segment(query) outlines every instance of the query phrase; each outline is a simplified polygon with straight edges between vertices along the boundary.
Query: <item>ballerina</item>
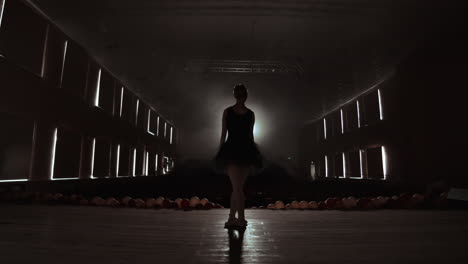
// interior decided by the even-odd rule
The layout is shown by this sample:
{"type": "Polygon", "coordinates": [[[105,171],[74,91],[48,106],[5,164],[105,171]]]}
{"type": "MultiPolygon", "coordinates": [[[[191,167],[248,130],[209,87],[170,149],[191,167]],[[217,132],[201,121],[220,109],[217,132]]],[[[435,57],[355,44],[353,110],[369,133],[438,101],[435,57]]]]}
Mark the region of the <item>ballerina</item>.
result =
{"type": "Polygon", "coordinates": [[[234,87],[233,93],[236,100],[236,104],[225,109],[223,113],[222,122],[222,130],[219,150],[215,157],[217,167],[226,171],[232,184],[231,203],[228,221],[225,223],[225,227],[239,226],[243,227],[247,226],[247,222],[244,211],[245,207],[245,195],[243,190],[246,179],[254,167],[259,168],[263,167],[263,157],[254,140],[253,129],[255,121],[255,113],[244,105],[249,93],[243,84],[239,84],[234,87]],[[229,136],[226,141],[226,131],[229,136]]]}

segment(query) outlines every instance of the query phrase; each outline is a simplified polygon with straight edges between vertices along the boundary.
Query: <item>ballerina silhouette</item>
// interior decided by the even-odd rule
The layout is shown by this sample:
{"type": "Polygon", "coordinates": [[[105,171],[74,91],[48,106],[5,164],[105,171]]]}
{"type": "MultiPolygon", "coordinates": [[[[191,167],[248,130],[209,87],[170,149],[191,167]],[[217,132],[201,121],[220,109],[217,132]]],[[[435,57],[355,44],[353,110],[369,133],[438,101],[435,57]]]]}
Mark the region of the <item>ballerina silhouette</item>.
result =
{"type": "Polygon", "coordinates": [[[225,227],[238,226],[246,226],[247,224],[244,211],[245,207],[245,195],[243,189],[246,179],[251,172],[253,168],[261,168],[263,165],[263,157],[254,140],[253,129],[255,121],[255,113],[244,105],[249,93],[243,84],[239,84],[234,87],[233,93],[236,100],[236,104],[228,107],[224,110],[222,120],[222,130],[219,150],[215,157],[216,165],[218,168],[226,171],[230,179],[232,187],[230,212],[228,220],[225,224],[225,227]],[[226,141],[226,131],[229,136],[226,141]],[[237,219],[235,216],[237,211],[237,219]]]}

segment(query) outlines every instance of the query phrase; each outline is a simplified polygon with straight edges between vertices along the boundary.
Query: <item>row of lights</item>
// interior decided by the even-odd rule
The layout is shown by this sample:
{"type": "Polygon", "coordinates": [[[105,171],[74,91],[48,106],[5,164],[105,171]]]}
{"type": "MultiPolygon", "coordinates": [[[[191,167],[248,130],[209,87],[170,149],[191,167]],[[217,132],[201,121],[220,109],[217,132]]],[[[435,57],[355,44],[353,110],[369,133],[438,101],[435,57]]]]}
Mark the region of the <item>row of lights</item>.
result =
{"type": "MultiPolygon", "coordinates": [[[[99,107],[99,95],[100,91],[101,73],[101,69],[99,69],[98,74],[98,78],[96,90],[94,106],[99,107]]],[[[148,108],[147,123],[147,133],[151,134],[152,135],[156,135],[151,131],[150,130],[151,116],[152,110],[148,108]]],[[[124,88],[125,87],[121,87],[121,91],[119,111],[119,117],[122,117],[123,106],[124,88]]],[[[138,99],[137,98],[136,105],[136,109],[135,116],[136,124],[138,121],[138,117],[140,100],[138,99]]],[[[170,126],[170,132],[169,143],[172,144],[173,142],[173,128],[174,127],[170,126]]],[[[157,116],[157,121],[156,136],[159,136],[159,132],[160,118],[161,117],[157,116]]],[[[164,137],[165,139],[167,135],[166,130],[167,132],[167,123],[168,122],[164,121],[164,137]]]]}
{"type": "MultiPolygon", "coordinates": [[[[387,153],[384,145],[381,147],[382,155],[382,163],[384,179],[386,179],[388,174],[388,164],[387,153]]],[[[379,110],[379,116],[380,120],[384,120],[382,99],[382,95],[380,89],[377,89],[378,96],[379,110]]],[[[363,154],[362,156],[364,150],[359,150],[360,166],[360,173],[361,173],[360,177],[351,177],[353,178],[357,178],[361,179],[364,178],[364,170],[363,154]]],[[[346,174],[347,162],[346,155],[343,151],[342,155],[343,169],[343,176],[340,178],[344,178],[346,174]]],[[[343,110],[341,107],[340,111],[341,123],[341,133],[344,134],[345,130],[345,123],[343,110]]],[[[361,128],[361,122],[360,107],[359,100],[356,100],[356,104],[358,121],[358,127],[361,128]]],[[[325,154],[325,177],[330,177],[329,172],[328,156],[325,154]]],[[[324,135],[324,139],[327,139],[327,122],[326,118],[323,118],[324,135]]],[[[314,169],[311,171],[315,171],[315,166],[314,169]]],[[[313,166],[313,162],[311,165],[313,166]]]]}
{"type": "MultiPolygon", "coordinates": [[[[387,152],[385,146],[381,146],[382,160],[383,175],[383,179],[386,180],[388,175],[388,163],[387,152]]],[[[364,167],[365,164],[363,154],[365,150],[359,150],[360,168],[360,177],[351,177],[349,178],[363,179],[365,174],[364,167]]],[[[348,162],[346,158],[346,155],[343,151],[342,156],[343,175],[338,177],[341,178],[345,178],[345,175],[347,175],[347,168],[348,162]]],[[[324,158],[325,164],[325,177],[331,177],[331,175],[329,175],[329,166],[328,157],[326,154],[324,158]]],[[[314,169],[315,171],[315,166],[314,169]]]]}
{"type": "MultiPolygon", "coordinates": [[[[55,159],[57,140],[57,135],[59,129],[55,128],[53,134],[52,148],[50,169],[50,180],[58,180],[60,179],[54,179],[53,176],[55,165],[55,159]]],[[[68,44],[68,40],[65,40],[63,46],[62,66],[60,76],[60,82],[59,87],[62,87],[65,64],[67,54],[68,44]]],[[[98,72],[98,77],[96,91],[94,101],[95,106],[99,107],[99,100],[100,88],[102,69],[100,68],[98,72]]],[[[5,4],[5,0],[0,0],[0,26],[1,28],[3,16],[5,4]]],[[[92,151],[91,170],[93,175],[94,168],[95,140],[93,139],[92,147],[92,151]]],[[[122,115],[122,108],[124,88],[123,86],[121,91],[120,114],[120,118],[122,115]]],[[[11,180],[0,180],[0,182],[9,182],[28,181],[28,179],[15,179],[11,180]]],[[[145,175],[148,175],[148,164],[149,154],[150,153],[146,152],[146,164],[145,175]]],[[[166,162],[166,166],[163,169],[163,174],[166,174],[170,170],[169,163],[170,162],[166,162]]],[[[117,173],[118,171],[120,151],[120,145],[118,145],[117,158],[117,173]]],[[[170,139],[169,137],[170,144],[172,144],[173,128],[171,125],[170,130],[170,139]]],[[[167,123],[165,120],[164,125],[164,138],[166,138],[167,123]]],[[[136,149],[134,149],[134,156],[133,173],[135,170],[135,165],[136,149]]],[[[159,115],[157,121],[157,135],[159,135],[159,115]]],[[[41,73],[41,77],[44,77],[44,64],[41,73]]],[[[156,159],[155,164],[157,169],[158,156],[156,153],[156,159]]],[[[137,116],[138,114],[139,100],[137,100],[137,116]]],[[[78,179],[76,178],[62,178],[59,180],[72,179],[78,179]]],[[[45,55],[47,45],[44,45],[44,57],[45,55]]],[[[148,116],[148,124],[149,126],[150,120],[150,113],[148,116]]],[[[148,133],[153,134],[150,130],[148,126],[148,133]]],[[[169,157],[163,157],[164,159],[169,160],[169,157]]],[[[47,29],[47,34],[48,36],[49,27],[47,29]]],[[[172,167],[174,163],[172,160],[172,167]]]]}
{"type": "MultiPolygon", "coordinates": [[[[65,180],[78,179],[77,177],[71,178],[54,178],[55,160],[56,147],[57,139],[57,128],[54,132],[54,137],[52,145],[51,169],[50,176],[50,180],[65,180]]],[[[162,174],[167,174],[171,169],[174,165],[174,161],[166,156],[162,156],[165,161],[165,166],[163,167],[162,174]],[[169,164],[169,160],[171,160],[171,164],[169,164]]],[[[92,142],[91,165],[91,179],[98,179],[92,175],[94,175],[94,169],[95,151],[96,139],[94,138],[92,142]]],[[[119,176],[120,152],[120,144],[117,145],[116,162],[116,177],[124,177],[126,176],[119,176]]],[[[147,150],[145,153],[144,173],[143,176],[149,176],[149,153],[147,150]]],[[[137,150],[136,148],[133,149],[132,176],[136,176],[136,155],[137,150]]],[[[158,159],[159,155],[157,153],[155,156],[155,168],[158,168],[158,159]]],[[[27,182],[27,179],[22,180],[27,182]]],[[[13,181],[18,181],[16,180],[10,180],[13,181]]]]}
{"type": "MultiPolygon", "coordinates": [[[[383,112],[382,99],[381,93],[380,89],[377,89],[378,94],[379,112],[379,116],[380,120],[384,120],[383,112]]],[[[341,133],[344,134],[345,130],[345,126],[344,113],[342,108],[340,109],[341,129],[341,133]]],[[[358,128],[362,127],[361,126],[361,122],[360,107],[359,100],[356,100],[356,104],[358,121],[358,128]]],[[[323,118],[324,135],[324,139],[327,139],[327,119],[323,118]]]]}

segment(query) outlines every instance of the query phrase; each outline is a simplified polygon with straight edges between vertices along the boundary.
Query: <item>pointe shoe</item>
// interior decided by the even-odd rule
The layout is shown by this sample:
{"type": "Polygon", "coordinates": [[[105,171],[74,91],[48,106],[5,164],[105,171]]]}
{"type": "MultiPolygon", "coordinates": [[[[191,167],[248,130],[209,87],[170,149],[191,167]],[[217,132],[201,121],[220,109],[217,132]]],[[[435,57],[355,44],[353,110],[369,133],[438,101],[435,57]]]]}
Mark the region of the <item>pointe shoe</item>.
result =
{"type": "Polygon", "coordinates": [[[227,228],[232,227],[236,225],[236,220],[238,219],[234,218],[229,218],[227,222],[226,220],[224,227],[227,228]]]}
{"type": "Polygon", "coordinates": [[[236,219],[235,221],[235,225],[241,227],[246,227],[248,224],[248,220],[247,222],[244,218],[244,220],[236,219]]]}

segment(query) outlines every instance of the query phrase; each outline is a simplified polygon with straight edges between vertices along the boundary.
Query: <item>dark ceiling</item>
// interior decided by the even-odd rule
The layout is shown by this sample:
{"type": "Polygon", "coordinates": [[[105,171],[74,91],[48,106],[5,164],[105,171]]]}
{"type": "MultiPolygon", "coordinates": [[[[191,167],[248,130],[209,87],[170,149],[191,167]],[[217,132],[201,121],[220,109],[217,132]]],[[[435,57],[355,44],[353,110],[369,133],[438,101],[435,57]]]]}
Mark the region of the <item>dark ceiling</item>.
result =
{"type": "Polygon", "coordinates": [[[423,35],[431,32],[431,25],[437,25],[441,6],[424,1],[394,0],[312,0],[218,1],[98,0],[65,1],[61,0],[33,0],[35,4],[72,38],[87,48],[92,55],[122,80],[125,84],[175,123],[182,130],[181,151],[184,157],[208,158],[212,156],[219,141],[222,109],[235,102],[231,96],[231,89],[235,83],[245,82],[251,94],[246,104],[257,114],[258,129],[257,140],[269,157],[295,156],[298,131],[302,123],[318,116],[338,102],[369,87],[375,79],[392,70],[401,58],[411,50],[423,35]],[[188,61],[199,60],[242,60],[277,61],[299,65],[304,72],[283,74],[190,72],[185,71],[188,61]]]}

